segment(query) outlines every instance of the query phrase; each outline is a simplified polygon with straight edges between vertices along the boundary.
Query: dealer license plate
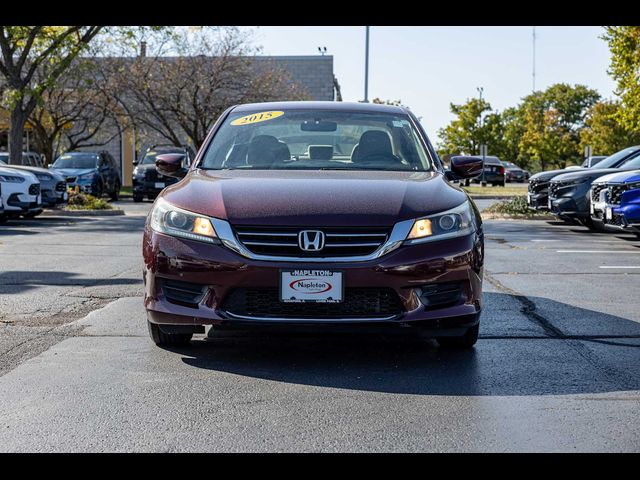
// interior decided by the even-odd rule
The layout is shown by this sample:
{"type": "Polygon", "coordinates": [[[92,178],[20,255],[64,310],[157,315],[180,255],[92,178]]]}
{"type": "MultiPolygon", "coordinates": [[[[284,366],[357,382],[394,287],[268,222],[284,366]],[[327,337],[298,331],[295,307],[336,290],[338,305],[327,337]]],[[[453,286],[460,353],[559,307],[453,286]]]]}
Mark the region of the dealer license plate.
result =
{"type": "Polygon", "coordinates": [[[304,302],[331,303],[337,303],[343,301],[343,291],[342,272],[336,271],[317,269],[299,269],[295,270],[281,270],[280,295],[281,302],[291,303],[304,302]]]}

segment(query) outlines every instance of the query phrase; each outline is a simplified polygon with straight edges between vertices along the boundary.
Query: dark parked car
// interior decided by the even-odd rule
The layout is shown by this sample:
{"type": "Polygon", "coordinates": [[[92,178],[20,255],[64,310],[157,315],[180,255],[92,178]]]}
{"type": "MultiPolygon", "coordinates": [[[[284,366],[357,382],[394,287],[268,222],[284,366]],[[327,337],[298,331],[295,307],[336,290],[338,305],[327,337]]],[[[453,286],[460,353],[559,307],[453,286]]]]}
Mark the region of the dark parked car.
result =
{"type": "Polygon", "coordinates": [[[183,154],[158,155],[155,162],[160,174],[185,178],[160,192],[147,219],[143,241],[145,299],[150,335],[157,345],[185,344],[208,324],[214,329],[253,328],[314,328],[412,332],[437,338],[441,345],[469,348],[476,343],[479,328],[484,252],[482,221],[475,204],[463,190],[450,184],[447,179],[474,177],[482,172],[481,158],[453,157],[448,175],[414,114],[404,107],[348,102],[284,102],[235,106],[227,110],[214,125],[189,170],[182,166],[183,154]],[[314,131],[322,142],[309,145],[296,139],[314,131]],[[348,146],[341,137],[341,149],[335,147],[337,137],[349,136],[348,146]]]}
{"type": "Polygon", "coordinates": [[[134,163],[135,167],[133,171],[133,198],[134,202],[142,202],[145,196],[149,199],[155,199],[160,192],[167,186],[176,183],[178,179],[162,175],[157,172],[155,166],[155,160],[158,155],[168,153],[183,154],[182,168],[188,168],[194,155],[192,153],[190,148],[186,147],[160,146],[153,146],[147,150],[142,160],[138,163],[134,163]]]}
{"type": "MultiPolygon", "coordinates": [[[[598,223],[593,223],[590,212],[590,200],[592,183],[598,178],[608,174],[623,171],[640,169],[640,150],[633,156],[629,157],[621,164],[613,168],[595,168],[583,169],[556,176],[549,182],[549,209],[551,213],[563,219],[576,220],[593,230],[600,231],[603,227],[598,223]]],[[[605,164],[606,160],[598,165],[605,164]]]]}
{"type": "MultiPolygon", "coordinates": [[[[530,208],[541,211],[549,211],[549,201],[548,194],[549,182],[555,177],[562,174],[573,173],[597,168],[592,166],[585,170],[578,168],[574,169],[559,169],[537,173],[530,177],[528,188],[528,204],[530,208]]],[[[640,146],[632,146],[617,152],[596,164],[598,169],[616,168],[629,159],[634,157],[640,153],[640,146]]]]}
{"type": "Polygon", "coordinates": [[[502,161],[502,163],[505,167],[506,170],[505,175],[505,180],[507,183],[514,182],[522,183],[528,180],[529,176],[529,172],[521,168],[515,164],[511,162],[502,161]]]}
{"type": "Polygon", "coordinates": [[[64,176],[69,187],[73,189],[77,187],[83,192],[90,194],[99,198],[106,194],[113,200],[118,200],[121,183],[118,166],[109,152],[69,152],[62,155],[49,167],[64,176]]]}
{"type": "MultiPolygon", "coordinates": [[[[495,186],[505,186],[506,180],[506,168],[498,157],[492,156],[484,156],[484,180],[488,184],[495,186]]],[[[483,179],[482,175],[475,178],[472,181],[479,184],[483,179]]],[[[483,159],[483,156],[474,156],[474,158],[483,159]]]]}

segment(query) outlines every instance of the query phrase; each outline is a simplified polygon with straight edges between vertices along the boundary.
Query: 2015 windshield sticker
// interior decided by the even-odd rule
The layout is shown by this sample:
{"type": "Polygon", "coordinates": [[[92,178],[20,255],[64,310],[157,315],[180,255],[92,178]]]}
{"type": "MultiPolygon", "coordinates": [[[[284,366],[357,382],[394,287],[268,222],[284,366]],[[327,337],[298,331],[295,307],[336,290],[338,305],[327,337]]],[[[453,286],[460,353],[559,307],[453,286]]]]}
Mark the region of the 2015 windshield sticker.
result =
{"type": "Polygon", "coordinates": [[[269,111],[265,112],[256,113],[239,118],[232,121],[230,125],[238,126],[251,124],[271,120],[284,115],[284,111],[269,111]]]}

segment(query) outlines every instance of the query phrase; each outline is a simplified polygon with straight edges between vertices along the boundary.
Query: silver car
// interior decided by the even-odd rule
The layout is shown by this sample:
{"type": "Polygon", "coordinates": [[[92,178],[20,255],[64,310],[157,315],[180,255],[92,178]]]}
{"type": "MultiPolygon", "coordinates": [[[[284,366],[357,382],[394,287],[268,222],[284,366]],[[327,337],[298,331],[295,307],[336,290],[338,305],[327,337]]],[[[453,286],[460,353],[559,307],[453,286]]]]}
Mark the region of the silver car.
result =
{"type": "Polygon", "coordinates": [[[8,152],[0,152],[0,165],[14,169],[18,169],[29,172],[35,175],[40,182],[42,199],[42,204],[46,207],[53,207],[57,205],[64,204],[68,199],[67,186],[66,181],[64,176],[54,171],[39,167],[23,165],[8,165],[8,152]]]}

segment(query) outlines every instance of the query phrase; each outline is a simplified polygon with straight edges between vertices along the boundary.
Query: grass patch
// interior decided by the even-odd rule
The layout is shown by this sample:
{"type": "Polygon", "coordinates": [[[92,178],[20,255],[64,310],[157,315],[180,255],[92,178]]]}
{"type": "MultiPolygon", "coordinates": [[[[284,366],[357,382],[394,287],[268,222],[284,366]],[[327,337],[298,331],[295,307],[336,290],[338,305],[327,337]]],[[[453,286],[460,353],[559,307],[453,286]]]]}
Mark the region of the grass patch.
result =
{"type": "Polygon", "coordinates": [[[484,210],[484,212],[514,215],[523,215],[529,217],[533,217],[536,213],[535,211],[528,208],[526,196],[516,196],[514,198],[496,203],[484,210]]]}
{"type": "Polygon", "coordinates": [[[519,196],[526,192],[526,187],[513,187],[507,186],[503,187],[497,186],[488,186],[484,187],[480,186],[463,186],[461,187],[471,195],[480,196],[484,195],[489,196],[519,196]]]}
{"type": "Polygon", "coordinates": [[[129,186],[121,186],[120,191],[120,195],[127,195],[131,196],[133,193],[133,187],[129,186]]]}
{"type": "Polygon", "coordinates": [[[85,193],[77,193],[72,191],[69,194],[67,209],[70,210],[109,210],[114,208],[106,201],[85,193]]]}

